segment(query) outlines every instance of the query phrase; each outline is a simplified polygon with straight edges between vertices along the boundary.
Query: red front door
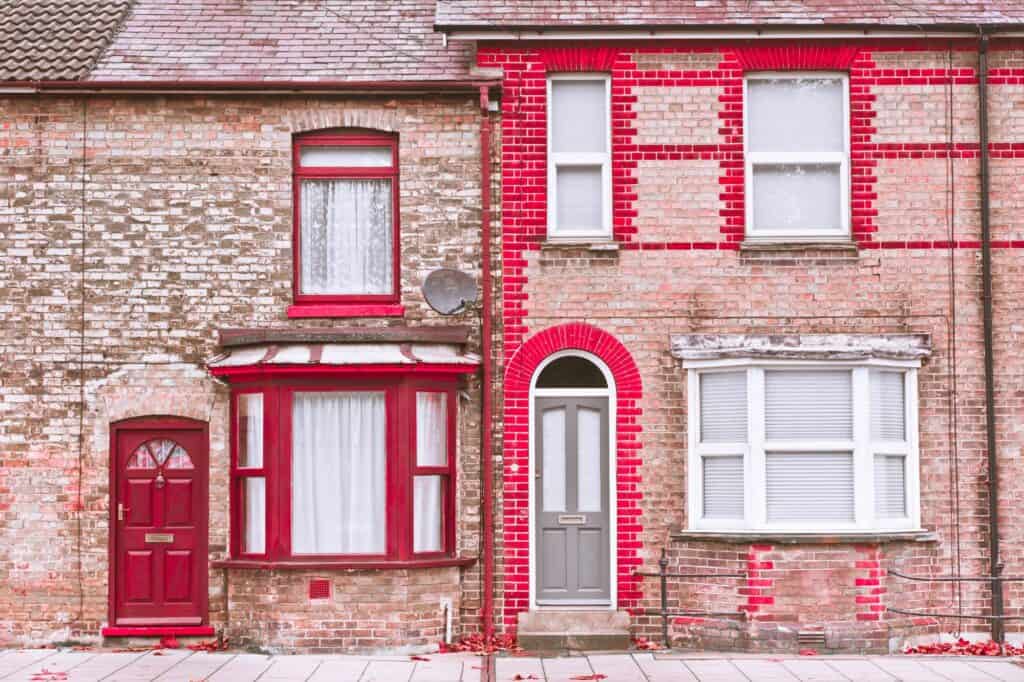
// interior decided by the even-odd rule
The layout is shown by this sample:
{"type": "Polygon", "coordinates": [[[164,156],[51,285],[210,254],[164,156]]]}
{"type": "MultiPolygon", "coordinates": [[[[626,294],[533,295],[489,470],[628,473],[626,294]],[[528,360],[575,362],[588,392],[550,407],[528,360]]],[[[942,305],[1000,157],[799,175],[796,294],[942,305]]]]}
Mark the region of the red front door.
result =
{"type": "Polygon", "coordinates": [[[112,555],[113,563],[111,624],[118,626],[192,626],[205,624],[207,616],[208,470],[207,433],[204,425],[186,420],[167,419],[125,421],[112,427],[112,555]]]}

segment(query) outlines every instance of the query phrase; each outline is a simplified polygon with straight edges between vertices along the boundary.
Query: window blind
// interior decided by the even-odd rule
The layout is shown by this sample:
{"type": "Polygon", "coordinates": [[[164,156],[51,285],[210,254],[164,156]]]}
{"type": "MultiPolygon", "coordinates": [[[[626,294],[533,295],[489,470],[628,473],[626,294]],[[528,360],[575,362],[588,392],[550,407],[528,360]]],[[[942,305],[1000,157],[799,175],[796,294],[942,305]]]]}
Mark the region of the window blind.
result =
{"type": "Polygon", "coordinates": [[[606,152],[607,129],[606,122],[606,82],[602,80],[585,79],[587,80],[551,80],[552,103],[551,142],[553,152],[559,153],[568,152],[606,152]]]}
{"type": "Polygon", "coordinates": [[[852,453],[766,453],[766,486],[767,516],[769,522],[799,522],[810,523],[854,521],[854,470],[852,453]]]}
{"type": "Polygon", "coordinates": [[[700,398],[701,414],[700,433],[702,442],[726,442],[743,443],[747,442],[747,398],[746,371],[738,372],[705,373],[700,376],[700,398]]]}
{"type": "Polygon", "coordinates": [[[905,457],[901,455],[876,455],[874,459],[875,513],[878,518],[904,518],[907,514],[905,488],[905,457]]]}
{"type": "Polygon", "coordinates": [[[871,371],[871,431],[873,440],[903,441],[906,437],[905,430],[905,395],[904,376],[903,372],[883,371],[871,371]]]}
{"type": "Polygon", "coordinates": [[[847,440],[853,438],[852,372],[847,371],[787,370],[785,371],[765,371],[765,426],[766,438],[770,440],[847,440]]]}
{"type": "Polygon", "coordinates": [[[703,517],[710,519],[744,519],[744,477],[742,456],[702,457],[703,505],[703,517]]]}

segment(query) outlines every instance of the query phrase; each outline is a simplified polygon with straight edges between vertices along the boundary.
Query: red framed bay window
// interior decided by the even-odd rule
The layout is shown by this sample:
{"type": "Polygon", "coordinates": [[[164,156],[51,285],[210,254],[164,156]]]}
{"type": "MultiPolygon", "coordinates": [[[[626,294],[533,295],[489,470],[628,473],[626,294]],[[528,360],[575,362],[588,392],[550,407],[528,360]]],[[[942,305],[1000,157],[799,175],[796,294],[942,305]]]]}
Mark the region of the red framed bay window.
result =
{"type": "Polygon", "coordinates": [[[396,308],[400,298],[399,241],[399,185],[398,138],[394,135],[362,130],[309,133],[294,137],[293,161],[294,175],[294,307],[300,317],[303,307],[318,306],[323,309],[363,308],[387,315],[389,307],[396,308]]]}
{"type": "Polygon", "coordinates": [[[455,545],[455,469],[457,380],[454,376],[386,373],[378,375],[272,378],[259,384],[249,383],[232,387],[232,555],[235,560],[288,564],[379,565],[436,561],[453,557],[455,545]]]}

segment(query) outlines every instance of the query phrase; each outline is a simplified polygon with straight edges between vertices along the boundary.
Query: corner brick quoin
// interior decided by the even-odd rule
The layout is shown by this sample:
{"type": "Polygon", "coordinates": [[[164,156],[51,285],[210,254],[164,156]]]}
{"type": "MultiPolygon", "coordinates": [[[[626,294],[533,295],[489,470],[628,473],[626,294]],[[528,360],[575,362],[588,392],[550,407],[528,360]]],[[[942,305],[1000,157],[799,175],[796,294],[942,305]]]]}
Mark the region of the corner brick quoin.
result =
{"type": "Polygon", "coordinates": [[[632,573],[642,564],[638,553],[641,547],[640,500],[640,409],[638,405],[642,395],[641,378],[637,367],[625,346],[609,333],[589,324],[575,322],[548,328],[533,336],[520,346],[511,359],[505,373],[504,525],[505,569],[505,598],[502,621],[509,631],[515,630],[518,613],[529,609],[528,447],[529,429],[528,425],[530,384],[536,369],[551,354],[565,350],[585,351],[601,359],[612,373],[616,394],[616,424],[617,556],[616,576],[619,609],[630,609],[638,606],[642,594],[638,577],[632,573]]]}

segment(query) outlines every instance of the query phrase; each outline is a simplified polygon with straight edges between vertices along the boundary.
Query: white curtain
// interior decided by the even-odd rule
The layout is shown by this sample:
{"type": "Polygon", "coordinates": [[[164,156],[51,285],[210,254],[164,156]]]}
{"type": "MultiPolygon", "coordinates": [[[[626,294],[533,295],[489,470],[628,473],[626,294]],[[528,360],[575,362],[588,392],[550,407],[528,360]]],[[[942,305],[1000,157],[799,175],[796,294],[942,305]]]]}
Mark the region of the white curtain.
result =
{"type": "Polygon", "coordinates": [[[393,247],[391,179],[332,179],[328,180],[303,180],[301,188],[301,289],[304,294],[390,294],[393,290],[393,247]]]}
{"type": "Polygon", "coordinates": [[[244,434],[239,443],[238,462],[238,467],[259,468],[263,466],[263,393],[239,394],[238,401],[238,416],[240,431],[244,434]]]}
{"type": "Polygon", "coordinates": [[[243,553],[260,554],[265,553],[266,521],[266,506],[265,479],[261,477],[249,477],[244,479],[245,518],[244,523],[244,540],[243,553]]]}
{"type": "Polygon", "coordinates": [[[441,533],[442,476],[415,476],[414,481],[414,553],[439,551],[443,549],[441,533]]]}
{"type": "Polygon", "coordinates": [[[297,554],[383,554],[386,549],[385,513],[386,424],[385,394],[381,392],[355,392],[351,393],[295,393],[293,401],[292,502],[292,551],[297,554]]]}

